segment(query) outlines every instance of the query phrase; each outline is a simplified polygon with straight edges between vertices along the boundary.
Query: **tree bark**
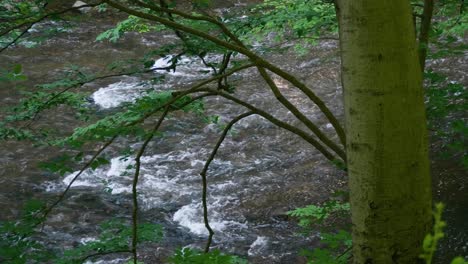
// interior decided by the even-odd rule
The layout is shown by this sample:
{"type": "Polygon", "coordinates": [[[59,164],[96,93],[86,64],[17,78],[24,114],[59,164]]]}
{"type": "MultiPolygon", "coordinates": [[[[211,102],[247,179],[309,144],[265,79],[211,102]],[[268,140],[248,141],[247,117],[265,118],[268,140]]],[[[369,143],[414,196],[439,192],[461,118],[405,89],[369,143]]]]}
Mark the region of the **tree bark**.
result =
{"type": "Polygon", "coordinates": [[[419,58],[421,71],[424,72],[425,68],[425,63],[427,55],[429,40],[429,35],[431,24],[432,17],[433,13],[434,4],[434,0],[425,0],[424,3],[423,13],[421,19],[421,23],[419,37],[419,58]]]}
{"type": "Polygon", "coordinates": [[[418,258],[424,237],[431,227],[431,182],[429,170],[427,135],[421,73],[410,5],[408,0],[337,0],[338,8],[342,63],[342,78],[344,90],[348,168],[353,230],[353,262],[361,264],[402,263],[418,263],[418,258]]]}

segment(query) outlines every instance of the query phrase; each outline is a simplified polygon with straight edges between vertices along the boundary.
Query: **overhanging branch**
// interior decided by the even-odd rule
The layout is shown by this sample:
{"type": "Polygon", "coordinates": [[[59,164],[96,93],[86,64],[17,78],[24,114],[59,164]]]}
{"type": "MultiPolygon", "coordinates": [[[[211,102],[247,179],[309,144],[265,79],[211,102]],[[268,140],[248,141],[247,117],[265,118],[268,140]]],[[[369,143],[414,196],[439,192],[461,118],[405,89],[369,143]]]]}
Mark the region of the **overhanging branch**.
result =
{"type": "Polygon", "coordinates": [[[176,29],[199,37],[231,50],[236,51],[246,56],[257,66],[263,67],[269,70],[290,82],[304,93],[311,101],[315,103],[330,122],[334,128],[343,146],[345,146],[345,135],[344,130],[337,119],[323,101],[304,84],[292,75],[267,61],[241,45],[241,43],[234,44],[220,39],[202,31],[188,27],[165,18],[143,12],[138,11],[120,4],[114,1],[108,0],[103,1],[113,7],[129,14],[160,23],[170,28],[176,29]]]}

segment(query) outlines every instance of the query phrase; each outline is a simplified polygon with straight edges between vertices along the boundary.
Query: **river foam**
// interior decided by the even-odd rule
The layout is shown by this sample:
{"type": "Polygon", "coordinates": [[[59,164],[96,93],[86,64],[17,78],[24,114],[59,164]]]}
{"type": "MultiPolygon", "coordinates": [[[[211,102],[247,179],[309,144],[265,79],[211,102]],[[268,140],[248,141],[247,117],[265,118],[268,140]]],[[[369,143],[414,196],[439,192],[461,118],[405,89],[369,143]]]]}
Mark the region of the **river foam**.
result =
{"type": "MultiPolygon", "coordinates": [[[[172,89],[178,85],[209,76],[213,73],[213,70],[202,62],[200,58],[196,57],[182,56],[176,60],[176,67],[170,70],[162,69],[171,65],[177,55],[168,55],[168,56],[157,59],[151,69],[153,69],[155,74],[165,76],[165,83],[152,85],[136,77],[123,77],[126,79],[108,85],[99,89],[92,94],[91,97],[95,104],[101,108],[105,109],[117,107],[124,103],[132,102],[144,95],[146,91],[154,91],[172,89]]],[[[222,58],[220,55],[209,55],[204,59],[208,63],[214,63],[222,58]]]]}

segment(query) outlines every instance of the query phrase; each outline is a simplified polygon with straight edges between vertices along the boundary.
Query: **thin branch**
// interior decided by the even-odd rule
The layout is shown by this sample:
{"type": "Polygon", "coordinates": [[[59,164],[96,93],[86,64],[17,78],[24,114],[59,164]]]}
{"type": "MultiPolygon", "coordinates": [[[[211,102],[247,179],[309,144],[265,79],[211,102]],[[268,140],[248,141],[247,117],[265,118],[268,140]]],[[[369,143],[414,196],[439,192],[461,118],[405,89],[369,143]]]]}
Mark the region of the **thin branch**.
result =
{"type": "Polygon", "coordinates": [[[204,21],[214,24],[220,28],[223,32],[225,34],[238,45],[243,48],[246,48],[244,44],[237,37],[237,36],[232,33],[225,25],[225,24],[215,18],[206,15],[200,16],[202,15],[191,15],[181,11],[174,9],[170,9],[165,6],[166,7],[148,4],[138,0],[137,0],[133,2],[135,2],[139,5],[150,9],[156,11],[162,11],[168,13],[175,14],[187,19],[191,20],[195,20],[204,21]]]}
{"type": "Polygon", "coordinates": [[[110,146],[117,137],[118,136],[114,136],[104,144],[93,156],[80,170],[72,179],[69,183],[65,189],[59,196],[55,202],[42,211],[43,214],[42,217],[45,220],[52,210],[63,200],[73,184],[84,171],[89,168],[94,161],[99,157],[102,152],[110,146]]]}
{"type": "Polygon", "coordinates": [[[135,160],[136,164],[135,167],[135,171],[132,186],[132,200],[133,204],[132,217],[132,245],[131,249],[133,256],[133,260],[134,264],[137,264],[137,257],[138,223],[138,201],[137,186],[139,178],[140,172],[141,162],[141,158],[144,153],[147,146],[152,139],[170,110],[170,105],[167,105],[163,113],[143,144],[139,150],[136,156],[135,160]]]}
{"type": "Polygon", "coordinates": [[[345,253],[348,253],[351,249],[352,251],[352,246],[349,247],[338,256],[335,258],[337,260],[345,255],[347,254],[345,253]]]}
{"type": "Polygon", "coordinates": [[[286,98],[283,95],[277,86],[268,74],[265,69],[261,67],[257,67],[258,70],[263,78],[270,87],[274,94],[277,100],[291,112],[295,117],[309,128],[323,143],[335,152],[339,157],[346,161],[346,155],[343,149],[342,149],[330,139],[309,119],[297,108],[286,98]]]}
{"type": "Polygon", "coordinates": [[[150,9],[154,11],[166,13],[174,14],[187,19],[191,20],[204,21],[212,23],[217,25],[221,22],[209,16],[203,15],[193,15],[174,9],[168,8],[168,5],[164,3],[160,6],[143,2],[144,1],[135,0],[131,1],[133,2],[140,6],[150,9]]]}
{"type": "Polygon", "coordinates": [[[218,71],[214,64],[212,63],[207,62],[204,56],[200,54],[198,54],[198,56],[202,62],[205,66],[211,68],[213,71],[215,76],[216,75],[218,74],[218,71]]]}
{"type": "MultiPolygon", "coordinates": [[[[251,111],[260,116],[266,119],[275,125],[279,127],[289,131],[299,136],[309,143],[314,147],[323,155],[329,160],[335,162],[339,160],[332,154],[318,141],[306,132],[298,128],[276,118],[270,114],[250,104],[227,93],[222,91],[207,88],[205,89],[199,89],[205,91],[215,93],[231,101],[247,108],[251,111]]],[[[343,160],[344,164],[346,162],[343,160]]]]}
{"type": "Polygon", "coordinates": [[[30,24],[16,37],[11,41],[6,44],[5,46],[0,49],[0,53],[7,49],[8,48],[12,45],[14,44],[30,30],[34,24],[30,24]]]}
{"type": "Polygon", "coordinates": [[[202,184],[203,188],[202,193],[203,217],[205,226],[209,233],[204,252],[208,254],[214,233],[209,223],[208,217],[207,194],[207,178],[206,174],[211,163],[214,159],[220,147],[226,136],[234,124],[242,119],[254,114],[255,113],[251,111],[246,113],[242,114],[231,120],[228,124],[224,129],[214,148],[205,164],[203,169],[200,174],[202,178],[202,184]]]}
{"type": "MultiPolygon", "coordinates": [[[[43,220],[45,221],[47,217],[50,213],[59,203],[63,201],[66,195],[72,186],[73,184],[84,171],[91,166],[94,161],[104,150],[108,148],[117,137],[118,136],[114,136],[100,149],[95,154],[81,169],[73,178],[67,186],[65,190],[62,192],[58,198],[53,204],[41,211],[43,220]]],[[[198,100],[211,95],[215,95],[215,93],[209,92],[197,96],[186,102],[180,107],[182,108],[198,100]]],[[[125,126],[131,126],[144,121],[146,119],[141,119],[137,122],[133,122],[125,126]]],[[[171,108],[171,103],[167,103],[164,107],[171,108]]],[[[41,224],[40,221],[37,225],[41,224]]]]}
{"type": "MultiPolygon", "coordinates": [[[[228,53],[223,54],[223,59],[222,64],[219,70],[219,74],[224,74],[229,64],[232,54],[232,52],[228,52],[228,53]]],[[[223,77],[225,78],[220,78],[218,81],[218,89],[228,88],[227,87],[228,83],[227,82],[227,77],[223,77]],[[224,79],[224,86],[222,83],[224,79]]]]}
{"type": "MultiPolygon", "coordinates": [[[[139,179],[141,166],[141,158],[145,151],[149,143],[153,138],[155,134],[161,125],[168,113],[171,108],[171,104],[167,104],[164,111],[160,117],[158,121],[140,148],[135,158],[135,171],[133,180],[132,185],[132,202],[133,206],[132,211],[132,238],[131,251],[133,256],[133,260],[134,264],[137,264],[137,260],[138,228],[138,196],[137,187],[139,179]]],[[[207,96],[212,95],[212,93],[205,93],[185,103],[181,108],[195,101],[207,96]]]]}
{"type": "MultiPolygon", "coordinates": [[[[34,114],[28,123],[24,124],[21,128],[28,128],[36,119],[41,112],[47,108],[50,103],[51,103],[60,96],[65,93],[73,89],[95,81],[104,79],[109,78],[123,76],[131,76],[131,75],[147,73],[159,70],[165,70],[167,71],[173,69],[175,70],[176,61],[175,60],[171,62],[171,65],[164,67],[160,67],[148,69],[141,71],[135,71],[119,73],[104,75],[91,78],[87,79],[84,81],[76,82],[73,86],[67,87],[59,92],[54,94],[39,107],[37,111],[34,112],[34,114]]],[[[175,56],[178,57],[182,56],[182,53],[175,56]]]]}
{"type": "MultiPolygon", "coordinates": [[[[219,78],[223,78],[231,75],[242,70],[255,66],[252,64],[245,64],[245,65],[235,68],[221,75],[215,76],[213,77],[200,82],[199,83],[184,91],[177,92],[173,99],[161,106],[146,114],[142,117],[141,118],[130,123],[127,125],[132,125],[138,123],[159,111],[165,107],[166,106],[171,104],[175,102],[184,96],[194,93],[202,91],[204,90],[199,89],[211,82],[218,80],[219,78]]],[[[210,92],[212,91],[207,91],[210,92]]]]}
{"type": "MultiPolygon", "coordinates": [[[[171,12],[169,12],[168,5],[165,0],[160,0],[160,6],[165,9],[159,11],[162,11],[167,16],[169,20],[175,22],[175,20],[171,12]]],[[[212,69],[215,75],[219,74],[218,73],[216,68],[212,63],[208,63],[205,59],[203,54],[199,53],[198,56],[204,65],[212,69]]],[[[188,40],[183,33],[178,30],[174,30],[175,33],[178,38],[189,48],[190,48],[190,44],[188,40]]],[[[141,4],[146,5],[145,3],[141,3],[140,1],[137,1],[137,4],[141,4]]]]}

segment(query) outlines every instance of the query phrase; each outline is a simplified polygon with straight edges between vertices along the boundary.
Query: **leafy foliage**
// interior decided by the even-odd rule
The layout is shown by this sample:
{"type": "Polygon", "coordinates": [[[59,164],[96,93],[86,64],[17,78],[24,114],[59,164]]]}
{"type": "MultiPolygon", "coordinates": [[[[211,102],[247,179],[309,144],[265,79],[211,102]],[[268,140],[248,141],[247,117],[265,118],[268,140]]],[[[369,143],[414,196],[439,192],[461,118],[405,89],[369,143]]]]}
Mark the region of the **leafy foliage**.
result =
{"type": "MultiPolygon", "coordinates": [[[[38,241],[37,237],[40,233],[37,228],[44,220],[41,213],[45,206],[42,202],[35,200],[30,200],[25,204],[22,216],[19,221],[10,221],[0,222],[0,262],[7,264],[40,263],[46,263],[53,259],[53,263],[62,264],[82,263],[82,261],[92,255],[99,256],[100,253],[117,252],[122,252],[129,251],[129,246],[132,235],[132,228],[122,220],[112,220],[104,222],[99,226],[100,232],[99,237],[95,240],[87,242],[77,247],[66,250],[62,255],[57,256],[55,253],[44,247],[42,243],[38,241]]],[[[138,226],[138,236],[139,242],[159,242],[163,236],[163,231],[161,226],[157,224],[143,223],[138,226]]]]}
{"type": "Polygon", "coordinates": [[[0,24],[0,49],[12,44],[19,45],[28,48],[32,48],[38,46],[43,42],[60,33],[68,31],[69,24],[61,24],[61,25],[49,23],[52,21],[56,22],[64,18],[64,17],[57,14],[47,13],[47,5],[52,4],[58,1],[44,0],[29,0],[25,1],[7,0],[0,0],[0,24]],[[47,14],[48,20],[40,25],[38,24],[42,21],[47,14]],[[49,24],[49,26],[42,26],[45,24],[49,24]]]}
{"type": "Polygon", "coordinates": [[[321,205],[309,205],[305,207],[301,208],[297,208],[287,213],[288,215],[299,218],[299,225],[305,228],[310,227],[313,223],[320,224],[324,222],[332,213],[336,212],[349,211],[350,207],[349,203],[342,203],[336,200],[328,201],[321,205]]]}
{"type": "MultiPolygon", "coordinates": [[[[80,246],[72,249],[67,250],[53,263],[62,264],[81,264],[86,257],[92,254],[101,253],[130,251],[129,245],[132,235],[132,230],[130,226],[123,221],[117,220],[110,220],[100,225],[101,234],[96,240],[87,242],[80,246]]],[[[163,236],[163,231],[161,225],[145,223],[138,226],[138,236],[139,242],[159,242],[163,236]]]]}
{"type": "Polygon", "coordinates": [[[51,253],[45,249],[43,245],[31,237],[35,234],[35,229],[43,220],[40,216],[39,212],[44,208],[44,204],[37,200],[31,200],[25,204],[21,218],[17,221],[10,221],[0,222],[0,262],[7,264],[40,263],[44,263],[52,257],[51,253]]]}
{"type": "Polygon", "coordinates": [[[26,98],[21,100],[21,102],[15,107],[13,109],[14,114],[4,119],[8,122],[20,121],[24,121],[32,119],[40,112],[49,109],[54,108],[61,105],[66,105],[75,109],[82,114],[86,113],[88,109],[85,106],[86,102],[86,94],[81,93],[67,92],[55,92],[51,93],[39,91],[37,92],[24,92],[26,98]]]}
{"type": "MultiPolygon", "coordinates": [[[[430,46],[432,46],[432,50],[427,56],[434,59],[457,55],[463,55],[468,48],[468,47],[463,40],[464,36],[468,30],[468,12],[466,3],[464,1],[450,0],[446,0],[442,1],[435,1],[434,12],[434,19],[432,20],[432,24],[430,32],[430,46]]],[[[415,13],[422,14],[422,1],[416,1],[419,7],[415,9],[415,13]]]]}
{"type": "Polygon", "coordinates": [[[446,0],[442,1],[436,1],[437,16],[445,18],[443,19],[435,20],[433,24],[433,32],[437,35],[446,37],[451,36],[463,36],[467,32],[468,28],[467,26],[468,22],[468,8],[463,1],[451,0],[446,0]]]}
{"type": "Polygon", "coordinates": [[[115,27],[104,32],[98,35],[96,39],[98,41],[102,41],[107,39],[111,42],[117,42],[122,36],[126,32],[135,31],[133,32],[144,33],[151,31],[157,31],[165,28],[166,27],[152,25],[146,21],[138,17],[134,16],[129,16],[128,18],[118,23],[115,27]]]}
{"type": "MultiPolygon", "coordinates": [[[[172,91],[158,92],[153,91],[135,101],[134,103],[128,104],[124,107],[125,110],[103,118],[92,124],[85,127],[76,128],[72,135],[62,140],[55,142],[56,145],[68,144],[71,146],[78,147],[89,141],[98,141],[115,136],[133,135],[134,136],[143,136],[147,134],[144,129],[135,125],[139,124],[148,116],[154,113],[158,108],[160,112],[165,109],[163,107],[174,99],[172,91]]],[[[203,105],[200,101],[190,103],[190,96],[183,96],[171,104],[171,110],[198,111],[203,111],[203,105]]]]}
{"type": "Polygon", "coordinates": [[[19,140],[17,141],[25,140],[35,140],[35,135],[30,131],[25,129],[21,129],[12,127],[7,127],[4,122],[0,122],[0,140],[19,140]]]}
{"type": "Polygon", "coordinates": [[[5,82],[10,81],[8,82],[17,81],[23,81],[27,80],[27,76],[23,73],[22,65],[20,64],[16,64],[15,66],[14,64],[11,70],[1,69],[0,70],[0,82],[5,82]]]}
{"type": "Polygon", "coordinates": [[[293,0],[267,0],[252,9],[252,13],[246,21],[249,27],[249,37],[255,36],[260,37],[265,37],[273,33],[275,41],[281,41],[293,39],[302,39],[306,42],[301,43],[316,43],[316,39],[324,34],[332,34],[337,32],[337,25],[334,7],[332,2],[317,0],[303,0],[299,1],[293,0]]]}
{"type": "Polygon", "coordinates": [[[174,264],[247,264],[247,261],[236,256],[229,255],[221,253],[219,250],[214,250],[207,253],[203,253],[189,248],[182,248],[184,249],[177,250],[174,254],[169,260],[169,263],[174,264]]]}
{"type": "Polygon", "coordinates": [[[468,110],[468,105],[466,102],[468,98],[468,93],[466,87],[456,82],[448,81],[446,76],[429,70],[425,75],[428,85],[426,89],[428,119],[430,128],[436,131],[436,135],[440,138],[443,143],[443,157],[450,158],[454,156],[461,156],[461,163],[468,169],[468,153],[466,149],[468,134],[468,124],[465,117],[454,118],[461,115],[468,110]],[[440,121],[442,119],[448,122],[440,121]]]}
{"type": "Polygon", "coordinates": [[[303,208],[297,208],[294,210],[288,212],[288,215],[299,218],[299,225],[304,228],[306,235],[310,232],[312,228],[321,228],[322,230],[320,235],[322,244],[323,244],[325,248],[303,249],[300,254],[308,258],[308,263],[346,264],[350,254],[348,251],[352,244],[351,234],[347,231],[343,230],[336,231],[334,226],[331,230],[326,226],[326,220],[330,218],[330,216],[339,217],[349,217],[350,205],[336,200],[331,200],[319,205],[310,205],[303,208]],[[344,250],[344,253],[339,253],[344,250]]]}
{"type": "MultiPolygon", "coordinates": [[[[433,213],[434,219],[433,234],[427,234],[424,239],[423,244],[423,252],[420,256],[425,262],[427,264],[431,264],[433,259],[434,254],[436,251],[439,240],[443,238],[444,234],[443,230],[446,225],[445,221],[442,220],[442,214],[444,207],[443,203],[438,203],[435,205],[435,209],[433,213]]],[[[462,257],[458,257],[452,260],[451,264],[461,264],[468,263],[462,257]]]]}

